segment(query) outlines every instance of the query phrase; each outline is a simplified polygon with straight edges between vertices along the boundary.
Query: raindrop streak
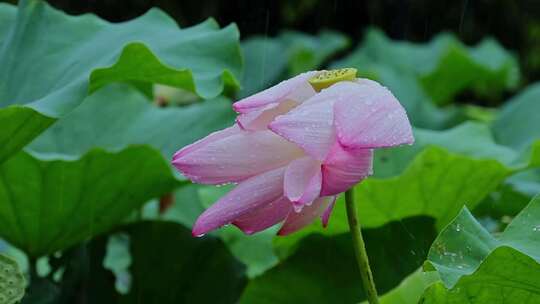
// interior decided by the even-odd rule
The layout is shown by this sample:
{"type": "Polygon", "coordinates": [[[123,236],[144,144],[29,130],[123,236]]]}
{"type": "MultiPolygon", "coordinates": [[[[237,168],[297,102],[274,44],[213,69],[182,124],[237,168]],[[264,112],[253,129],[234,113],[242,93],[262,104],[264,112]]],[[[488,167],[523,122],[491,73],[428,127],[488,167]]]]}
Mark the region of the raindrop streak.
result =
{"type": "Polygon", "coordinates": [[[269,11],[267,8],[266,13],[265,19],[264,40],[264,47],[262,56],[261,73],[262,77],[261,78],[261,87],[267,86],[266,85],[265,72],[267,53],[267,45],[268,37],[269,17],[269,11]]]}
{"type": "Polygon", "coordinates": [[[468,0],[464,0],[464,3],[462,11],[461,17],[460,17],[459,30],[458,29],[460,36],[462,33],[463,22],[464,20],[465,14],[468,4],[468,0]]]}
{"type": "Polygon", "coordinates": [[[399,220],[399,222],[408,235],[412,240],[415,240],[416,239],[414,235],[408,230],[401,220],[399,220]]]}

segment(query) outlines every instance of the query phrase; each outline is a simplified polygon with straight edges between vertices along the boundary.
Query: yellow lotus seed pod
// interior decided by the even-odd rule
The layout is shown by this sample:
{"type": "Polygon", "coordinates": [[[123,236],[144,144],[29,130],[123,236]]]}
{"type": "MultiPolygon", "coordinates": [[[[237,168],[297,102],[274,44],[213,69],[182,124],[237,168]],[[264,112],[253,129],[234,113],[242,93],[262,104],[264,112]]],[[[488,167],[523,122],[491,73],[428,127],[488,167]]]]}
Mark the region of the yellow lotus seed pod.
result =
{"type": "Polygon", "coordinates": [[[315,91],[319,92],[323,89],[327,88],[336,83],[342,81],[351,81],[356,78],[357,70],[354,68],[341,68],[343,69],[327,70],[323,71],[319,73],[315,76],[310,79],[309,82],[315,91]]]}

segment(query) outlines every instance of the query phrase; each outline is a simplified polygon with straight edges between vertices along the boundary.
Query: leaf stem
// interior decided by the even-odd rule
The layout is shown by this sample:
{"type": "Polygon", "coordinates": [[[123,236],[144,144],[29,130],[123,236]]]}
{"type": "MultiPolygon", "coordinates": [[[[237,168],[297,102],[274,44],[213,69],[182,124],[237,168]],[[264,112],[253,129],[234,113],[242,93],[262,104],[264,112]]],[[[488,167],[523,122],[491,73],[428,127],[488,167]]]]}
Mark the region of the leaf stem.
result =
{"type": "Polygon", "coordinates": [[[355,254],[367,299],[370,304],[379,304],[377,293],[366,250],[365,245],[361,231],[361,228],[358,219],[356,207],[354,199],[353,189],[350,189],[345,192],[345,200],[346,204],[348,221],[352,237],[355,254]]]}

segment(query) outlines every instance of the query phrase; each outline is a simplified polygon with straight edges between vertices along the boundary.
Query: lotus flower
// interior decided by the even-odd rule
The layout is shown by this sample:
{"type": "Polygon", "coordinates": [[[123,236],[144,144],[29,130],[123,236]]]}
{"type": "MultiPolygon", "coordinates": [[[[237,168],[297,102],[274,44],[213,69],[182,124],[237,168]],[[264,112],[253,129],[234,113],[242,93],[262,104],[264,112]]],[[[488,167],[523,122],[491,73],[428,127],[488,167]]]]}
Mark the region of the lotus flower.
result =
{"type": "Polygon", "coordinates": [[[233,108],[238,114],[235,124],[227,129],[215,132],[177,152],[173,158],[173,165],[193,182],[205,184],[218,184],[233,183],[238,185],[205,211],[197,220],[193,228],[193,234],[199,236],[227,224],[233,224],[247,234],[258,232],[283,221],[278,235],[287,235],[300,229],[320,217],[325,228],[328,223],[337,195],[349,189],[372,173],[373,149],[414,143],[412,132],[405,110],[389,90],[374,81],[357,77],[354,68],[334,71],[313,71],[301,74],[233,104],[233,108]]]}

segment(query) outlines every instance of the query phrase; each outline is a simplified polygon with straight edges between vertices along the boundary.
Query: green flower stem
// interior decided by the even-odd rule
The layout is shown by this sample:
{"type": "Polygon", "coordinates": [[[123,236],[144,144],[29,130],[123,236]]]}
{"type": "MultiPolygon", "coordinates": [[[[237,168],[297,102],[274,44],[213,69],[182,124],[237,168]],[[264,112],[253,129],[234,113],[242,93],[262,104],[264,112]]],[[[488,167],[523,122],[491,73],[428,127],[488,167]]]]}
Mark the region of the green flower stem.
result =
{"type": "Polygon", "coordinates": [[[349,189],[345,194],[345,200],[346,204],[348,221],[353,242],[353,245],[363,284],[367,299],[370,304],[378,304],[379,302],[376,289],[367,254],[364,241],[362,236],[361,229],[358,219],[356,207],[354,199],[353,189],[349,189]]]}

